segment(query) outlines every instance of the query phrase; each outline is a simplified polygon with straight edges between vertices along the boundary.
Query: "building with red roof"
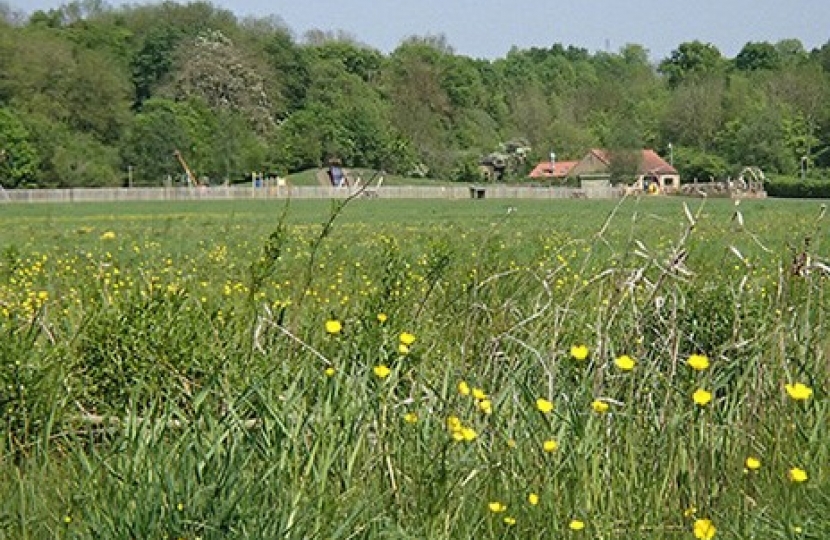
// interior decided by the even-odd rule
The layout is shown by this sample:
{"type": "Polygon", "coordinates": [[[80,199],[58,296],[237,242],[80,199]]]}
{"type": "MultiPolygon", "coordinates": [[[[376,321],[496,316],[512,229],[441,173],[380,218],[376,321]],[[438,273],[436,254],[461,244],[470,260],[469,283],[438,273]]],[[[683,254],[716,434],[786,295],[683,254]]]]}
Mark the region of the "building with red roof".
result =
{"type": "Polygon", "coordinates": [[[529,178],[547,178],[562,179],[567,178],[571,170],[578,162],[576,161],[570,161],[554,162],[553,164],[549,161],[541,162],[529,173],[529,178]]]}
{"type": "Polygon", "coordinates": [[[530,174],[531,178],[546,178],[562,179],[569,177],[579,179],[582,185],[610,182],[614,160],[625,160],[623,167],[632,171],[634,175],[633,189],[652,192],[670,192],[679,189],[680,178],[677,170],[651,149],[629,152],[614,152],[604,149],[592,149],[578,162],[557,162],[552,168],[550,162],[540,162],[530,174]]]}

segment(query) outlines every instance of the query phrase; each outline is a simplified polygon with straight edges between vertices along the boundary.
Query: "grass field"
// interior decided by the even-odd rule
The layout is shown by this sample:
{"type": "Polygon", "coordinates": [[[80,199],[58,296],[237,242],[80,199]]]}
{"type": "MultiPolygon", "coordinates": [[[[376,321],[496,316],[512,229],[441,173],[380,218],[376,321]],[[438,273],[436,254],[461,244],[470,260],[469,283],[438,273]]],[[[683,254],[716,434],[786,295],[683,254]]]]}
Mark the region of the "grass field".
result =
{"type": "Polygon", "coordinates": [[[261,201],[0,206],[0,397],[5,413],[0,450],[0,538],[214,539],[225,538],[355,538],[830,539],[830,403],[830,340],[827,336],[828,225],[819,202],[653,199],[608,201],[435,200],[431,201],[355,200],[344,207],[324,201],[261,201]]]}

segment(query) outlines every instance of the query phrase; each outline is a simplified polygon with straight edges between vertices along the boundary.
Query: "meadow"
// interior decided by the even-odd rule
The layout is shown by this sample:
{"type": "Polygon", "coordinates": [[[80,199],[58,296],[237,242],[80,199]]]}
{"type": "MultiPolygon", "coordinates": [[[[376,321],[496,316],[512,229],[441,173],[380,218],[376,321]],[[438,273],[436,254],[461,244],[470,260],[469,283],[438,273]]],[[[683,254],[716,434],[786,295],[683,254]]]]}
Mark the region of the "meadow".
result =
{"type": "Polygon", "coordinates": [[[821,202],[631,198],[620,201],[398,200],[189,202],[52,205],[0,205],[0,402],[4,411],[0,449],[0,538],[143,539],[309,538],[422,539],[514,538],[669,539],[830,539],[830,403],[830,338],[827,334],[828,220],[821,202]]]}

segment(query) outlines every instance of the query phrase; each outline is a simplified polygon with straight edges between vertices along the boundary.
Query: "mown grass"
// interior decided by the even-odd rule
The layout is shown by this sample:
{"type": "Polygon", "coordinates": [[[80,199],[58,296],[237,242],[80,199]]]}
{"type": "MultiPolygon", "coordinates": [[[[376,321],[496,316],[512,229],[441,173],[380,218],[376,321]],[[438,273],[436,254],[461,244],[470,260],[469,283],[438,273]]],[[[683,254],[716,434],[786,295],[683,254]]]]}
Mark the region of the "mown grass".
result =
{"type": "Polygon", "coordinates": [[[343,208],[320,201],[90,205],[3,206],[0,318],[4,422],[0,485],[0,536],[11,538],[696,538],[830,538],[828,363],[825,221],[818,203],[747,201],[737,208],[729,201],[635,199],[623,201],[354,201],[343,208]],[[686,363],[691,355],[706,355],[711,365],[699,372],[686,363]],[[812,392],[805,400],[789,396],[797,382],[812,392]],[[692,397],[698,389],[711,393],[711,401],[699,405],[692,397]],[[630,372],[614,362],[625,354],[636,361],[630,372]],[[807,473],[806,482],[792,481],[795,467],[807,473]],[[573,356],[575,345],[588,349],[584,360],[573,356]],[[761,461],[757,471],[746,468],[749,456],[761,461]]]}

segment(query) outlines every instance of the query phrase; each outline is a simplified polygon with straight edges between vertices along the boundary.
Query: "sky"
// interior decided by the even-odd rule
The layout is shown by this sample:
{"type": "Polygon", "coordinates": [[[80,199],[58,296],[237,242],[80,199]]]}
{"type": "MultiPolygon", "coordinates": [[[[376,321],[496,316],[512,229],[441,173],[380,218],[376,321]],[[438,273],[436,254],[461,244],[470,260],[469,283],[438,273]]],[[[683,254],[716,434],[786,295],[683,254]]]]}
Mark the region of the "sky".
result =
{"type": "MultiPolygon", "coordinates": [[[[726,57],[734,57],[748,41],[776,42],[782,39],[800,39],[808,51],[830,41],[830,0],[423,0],[214,0],[213,4],[230,10],[240,17],[277,15],[301,38],[308,29],[344,30],[359,40],[388,54],[406,37],[443,34],[458,54],[489,59],[504,57],[511,48],[548,47],[555,43],[585,48],[592,52],[601,51],[616,52],[629,43],[645,46],[654,62],[666,58],[680,43],[696,40],[714,44],[726,57]]],[[[62,0],[5,0],[14,7],[25,12],[58,7],[62,0]]],[[[130,3],[151,3],[108,0],[114,6],[130,3]]]]}

